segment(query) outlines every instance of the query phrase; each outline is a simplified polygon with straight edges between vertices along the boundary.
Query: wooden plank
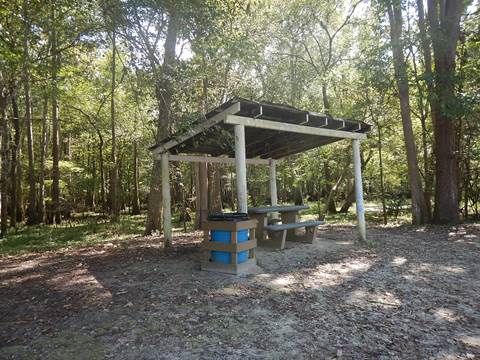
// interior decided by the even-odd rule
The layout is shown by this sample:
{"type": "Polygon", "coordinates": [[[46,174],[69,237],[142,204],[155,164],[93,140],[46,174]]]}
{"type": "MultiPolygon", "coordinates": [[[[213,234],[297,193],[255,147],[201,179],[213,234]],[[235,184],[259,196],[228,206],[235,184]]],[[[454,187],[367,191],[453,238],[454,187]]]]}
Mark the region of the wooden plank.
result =
{"type": "Polygon", "coordinates": [[[366,139],[367,135],[362,133],[358,133],[346,131],[314,127],[274,121],[258,119],[228,114],[224,122],[227,124],[248,126],[249,127],[260,128],[274,130],[298,133],[310,135],[315,135],[338,138],[345,139],[366,139]]]}
{"type": "MultiPolygon", "coordinates": [[[[213,157],[205,156],[183,155],[169,155],[170,161],[174,161],[197,162],[216,163],[235,164],[235,158],[231,157],[213,157]]],[[[270,165],[270,160],[266,159],[258,159],[253,158],[249,159],[246,159],[246,163],[254,165],[270,165]]]]}
{"type": "Polygon", "coordinates": [[[206,250],[213,251],[222,251],[231,253],[244,251],[249,250],[257,246],[257,241],[254,239],[239,243],[225,243],[210,241],[204,242],[201,247],[206,250]]]}
{"type": "Polygon", "coordinates": [[[282,224],[268,225],[264,228],[267,230],[270,231],[277,231],[293,229],[305,227],[315,227],[320,225],[324,225],[326,223],[323,221],[306,221],[304,222],[299,222],[282,224]]]}
{"type": "Polygon", "coordinates": [[[274,212],[297,212],[301,210],[309,209],[309,205],[281,205],[279,206],[257,207],[248,209],[248,213],[255,214],[262,214],[274,212]]]}
{"type": "Polygon", "coordinates": [[[248,220],[238,221],[235,222],[233,221],[206,221],[202,222],[202,230],[219,230],[232,231],[232,232],[241,230],[246,229],[251,229],[257,227],[257,220],[253,219],[248,220]]]}
{"type": "Polygon", "coordinates": [[[240,111],[240,102],[236,102],[221,112],[202,122],[196,126],[191,128],[190,130],[167,142],[160,145],[151,151],[154,153],[162,153],[167,151],[173,147],[187,140],[211,127],[224,120],[228,114],[234,114],[240,111]]]}

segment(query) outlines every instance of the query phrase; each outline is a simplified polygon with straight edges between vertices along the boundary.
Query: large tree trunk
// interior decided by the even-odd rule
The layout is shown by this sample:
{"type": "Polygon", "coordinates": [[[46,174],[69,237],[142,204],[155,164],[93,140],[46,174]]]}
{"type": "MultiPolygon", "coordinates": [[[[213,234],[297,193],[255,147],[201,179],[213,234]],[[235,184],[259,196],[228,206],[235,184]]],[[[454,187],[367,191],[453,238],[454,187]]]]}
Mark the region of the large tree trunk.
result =
{"type": "Polygon", "coordinates": [[[428,16],[431,38],[433,43],[435,70],[434,76],[435,82],[434,96],[432,96],[435,117],[433,122],[435,145],[434,149],[436,162],[436,178],[434,220],[437,223],[457,223],[459,219],[458,190],[458,175],[455,138],[456,134],[456,120],[455,109],[456,101],[454,85],[456,52],[460,29],[460,21],[463,4],[460,0],[448,0],[444,1],[428,0],[428,16]]]}
{"type": "Polygon", "coordinates": [[[52,188],[51,192],[52,198],[52,205],[49,210],[52,211],[52,221],[55,225],[61,222],[61,218],[59,210],[60,202],[60,178],[59,161],[60,153],[59,138],[60,126],[58,116],[58,107],[57,98],[58,92],[57,81],[59,65],[59,56],[57,46],[56,18],[55,9],[55,5],[52,5],[51,14],[51,75],[52,87],[51,91],[52,109],[52,188]]]}
{"type": "Polygon", "coordinates": [[[403,52],[403,48],[401,44],[402,24],[401,4],[400,0],[390,0],[387,5],[388,16],[390,23],[390,31],[395,73],[399,96],[404,138],[407,154],[408,170],[412,207],[412,224],[422,224],[428,222],[428,211],[422,187],[416,152],[415,140],[412,127],[410,108],[409,89],[407,70],[403,52]]]}
{"type": "Polygon", "coordinates": [[[30,86],[30,67],[29,48],[30,26],[28,10],[29,4],[29,0],[24,0],[23,5],[24,27],[23,50],[23,78],[25,102],[25,121],[27,136],[28,173],[29,190],[27,214],[27,224],[32,225],[38,223],[36,207],[36,187],[35,174],[34,159],[33,136],[31,113],[30,86]]]}
{"type": "Polygon", "coordinates": [[[112,138],[111,153],[111,179],[110,186],[111,222],[118,222],[120,216],[119,195],[118,186],[119,188],[118,177],[119,177],[118,170],[116,142],[115,119],[115,98],[116,76],[116,34],[114,29],[112,32],[112,53],[111,76],[111,134],[112,138]]]}
{"type": "MultiPolygon", "coordinates": [[[[7,90],[3,83],[0,83],[0,101],[1,131],[1,164],[0,187],[0,222],[1,220],[0,229],[0,237],[5,237],[8,230],[8,180],[9,136],[8,131],[7,110],[6,112],[8,99],[7,90]]],[[[3,80],[0,73],[0,81],[3,80]]]]}
{"type": "MultiPolygon", "coordinates": [[[[177,35],[177,31],[174,17],[171,15],[168,26],[167,35],[164,46],[164,60],[162,70],[162,79],[158,79],[155,91],[159,114],[158,115],[156,141],[158,143],[168,136],[170,124],[172,120],[171,113],[171,105],[173,93],[173,86],[172,79],[175,62],[175,51],[177,35]]],[[[145,233],[150,234],[154,231],[161,231],[162,202],[161,181],[161,163],[159,159],[154,159],[150,183],[150,191],[148,201],[148,212],[145,233]]]]}

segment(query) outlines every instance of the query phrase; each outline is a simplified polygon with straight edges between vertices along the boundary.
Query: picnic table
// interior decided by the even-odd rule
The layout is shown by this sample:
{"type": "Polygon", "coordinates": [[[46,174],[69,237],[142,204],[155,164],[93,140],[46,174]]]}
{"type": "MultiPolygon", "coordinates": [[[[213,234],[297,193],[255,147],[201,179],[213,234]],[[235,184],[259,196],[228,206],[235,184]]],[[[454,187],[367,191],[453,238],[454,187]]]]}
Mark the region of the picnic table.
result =
{"type": "MultiPolygon", "coordinates": [[[[257,237],[257,241],[262,242],[266,241],[266,233],[265,229],[268,225],[268,213],[280,213],[281,220],[282,224],[287,224],[296,223],[299,211],[304,210],[310,207],[306,205],[287,205],[279,206],[256,207],[248,208],[248,213],[250,218],[256,219],[258,221],[256,233],[257,237]]],[[[292,239],[295,235],[295,228],[287,229],[286,233],[287,239],[292,239]]]]}

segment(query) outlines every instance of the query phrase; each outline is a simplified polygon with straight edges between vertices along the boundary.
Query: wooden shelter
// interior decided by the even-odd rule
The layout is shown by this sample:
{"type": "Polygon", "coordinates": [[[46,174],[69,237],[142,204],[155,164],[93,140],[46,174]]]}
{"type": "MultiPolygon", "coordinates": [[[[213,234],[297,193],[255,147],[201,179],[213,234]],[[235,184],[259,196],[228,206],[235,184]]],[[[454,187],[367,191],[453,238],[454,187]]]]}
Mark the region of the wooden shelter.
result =
{"type": "Polygon", "coordinates": [[[150,148],[156,158],[160,157],[162,166],[162,182],[164,233],[166,240],[172,239],[169,169],[169,161],[178,161],[222,163],[235,163],[236,173],[237,211],[247,213],[247,187],[246,164],[268,165],[270,169],[270,191],[272,207],[277,205],[276,162],[284,157],[302,152],[344,139],[352,140],[357,215],[359,235],[362,240],[366,241],[366,229],[364,212],[360,152],[360,141],[366,138],[371,126],[362,122],[340,119],[318,113],[300,110],[290,106],[264,102],[258,102],[239,98],[235,98],[224,103],[189,125],[186,129],[175,134],[150,148]]]}

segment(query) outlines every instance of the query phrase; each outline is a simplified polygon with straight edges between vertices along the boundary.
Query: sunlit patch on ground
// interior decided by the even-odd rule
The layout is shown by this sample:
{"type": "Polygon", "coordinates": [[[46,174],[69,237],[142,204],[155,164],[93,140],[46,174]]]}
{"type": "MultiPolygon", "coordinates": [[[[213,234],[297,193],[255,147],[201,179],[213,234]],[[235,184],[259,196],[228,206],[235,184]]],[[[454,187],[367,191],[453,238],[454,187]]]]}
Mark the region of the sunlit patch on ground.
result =
{"type": "Polygon", "coordinates": [[[290,244],[285,251],[258,251],[258,261],[262,268],[260,273],[241,277],[199,271],[201,232],[177,235],[173,248],[164,250],[162,239],[154,236],[136,237],[128,241],[106,241],[91,247],[64,249],[38,255],[11,256],[0,260],[0,322],[0,358],[58,358],[118,359],[149,358],[183,359],[298,358],[433,358],[472,359],[480,357],[480,292],[479,238],[480,228],[465,226],[465,232],[444,227],[423,229],[386,227],[369,228],[369,236],[378,243],[375,247],[362,247],[354,243],[356,234],[354,226],[329,226],[322,229],[314,244],[290,244]]]}

